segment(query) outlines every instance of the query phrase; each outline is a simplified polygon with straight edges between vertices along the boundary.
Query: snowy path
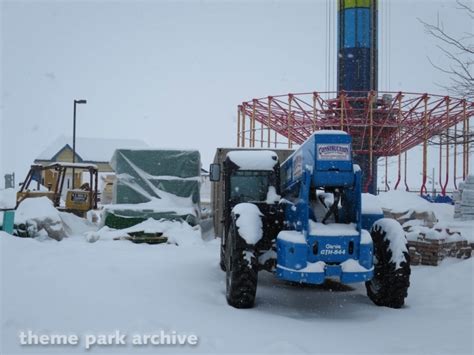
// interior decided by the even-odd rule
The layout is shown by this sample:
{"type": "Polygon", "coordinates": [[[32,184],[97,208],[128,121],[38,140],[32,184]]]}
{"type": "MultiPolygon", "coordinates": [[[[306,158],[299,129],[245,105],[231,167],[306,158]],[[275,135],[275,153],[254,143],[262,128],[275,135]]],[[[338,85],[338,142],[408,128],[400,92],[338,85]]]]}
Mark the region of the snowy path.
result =
{"type": "Polygon", "coordinates": [[[365,287],[360,283],[352,290],[331,291],[326,287],[293,287],[275,280],[270,274],[261,273],[256,308],[248,310],[236,310],[226,305],[224,275],[218,268],[218,245],[216,241],[188,247],[135,245],[126,241],[99,241],[93,244],[86,243],[82,238],[70,238],[59,243],[54,241],[40,242],[33,240],[7,237],[1,233],[2,283],[1,354],[20,352],[62,354],[84,351],[82,346],[57,347],[48,346],[20,347],[17,332],[30,329],[40,333],[74,333],[80,335],[97,332],[107,333],[119,329],[126,334],[153,333],[163,330],[199,335],[199,344],[195,347],[165,347],[147,346],[130,349],[122,347],[95,347],[91,352],[181,352],[206,353],[247,352],[294,353],[299,352],[381,354],[389,353],[420,354],[473,354],[473,259],[465,261],[448,260],[439,267],[415,267],[406,307],[400,311],[374,306],[365,295],[365,287]]]}

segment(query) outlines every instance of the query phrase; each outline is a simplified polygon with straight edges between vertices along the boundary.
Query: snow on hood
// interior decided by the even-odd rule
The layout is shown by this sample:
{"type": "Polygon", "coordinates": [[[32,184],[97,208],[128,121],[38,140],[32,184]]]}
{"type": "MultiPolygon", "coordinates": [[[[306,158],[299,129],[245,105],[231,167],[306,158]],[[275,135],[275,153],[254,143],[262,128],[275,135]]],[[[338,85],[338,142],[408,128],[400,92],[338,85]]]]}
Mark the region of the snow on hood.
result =
{"type": "Polygon", "coordinates": [[[324,224],[319,222],[315,222],[309,219],[309,225],[310,229],[309,233],[312,235],[323,236],[358,236],[359,234],[356,224],[352,223],[348,224],[340,223],[334,223],[324,224]]]}
{"type": "Polygon", "coordinates": [[[238,216],[236,222],[237,228],[238,226],[240,236],[248,243],[246,244],[255,245],[262,237],[263,233],[263,229],[261,217],[262,215],[260,211],[257,206],[251,203],[241,203],[234,206],[232,212],[238,216]]]}
{"type": "Polygon", "coordinates": [[[232,151],[227,153],[227,157],[242,170],[273,170],[274,166],[277,164],[278,160],[277,154],[275,152],[267,150],[258,150],[254,151],[232,151]]]}

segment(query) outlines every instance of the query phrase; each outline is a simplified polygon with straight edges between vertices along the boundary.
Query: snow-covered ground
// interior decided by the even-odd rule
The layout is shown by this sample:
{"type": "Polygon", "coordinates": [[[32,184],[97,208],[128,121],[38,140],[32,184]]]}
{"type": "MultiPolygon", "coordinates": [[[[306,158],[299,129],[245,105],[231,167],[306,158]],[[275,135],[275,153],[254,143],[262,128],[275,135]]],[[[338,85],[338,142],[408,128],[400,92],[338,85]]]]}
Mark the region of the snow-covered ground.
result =
{"type": "Polygon", "coordinates": [[[82,237],[69,237],[60,242],[15,238],[0,232],[2,289],[2,354],[21,352],[59,354],[82,352],[84,346],[19,346],[19,331],[31,330],[41,334],[78,334],[111,333],[118,329],[127,335],[175,331],[184,334],[195,334],[200,338],[197,346],[158,347],[154,346],[114,346],[95,347],[89,352],[142,352],[245,353],[249,352],[282,353],[437,354],[473,354],[473,259],[463,261],[448,259],[438,268],[424,266],[414,267],[406,308],[398,310],[377,307],[366,297],[364,284],[357,284],[351,289],[335,284],[323,287],[295,287],[279,281],[266,272],[260,273],[256,308],[247,310],[238,310],[228,306],[225,299],[224,273],[218,267],[218,241],[198,242],[191,246],[157,245],[137,245],[126,241],[100,240],[90,244],[82,237]]]}
{"type": "MultiPolygon", "coordinates": [[[[411,285],[405,307],[399,310],[377,307],[367,298],[363,283],[349,287],[333,282],[323,286],[292,286],[265,272],[260,272],[256,307],[248,310],[238,310],[228,306],[225,297],[225,275],[218,267],[219,245],[218,240],[202,241],[199,229],[175,222],[146,221],[130,230],[160,231],[165,233],[173,244],[148,245],[113,239],[123,236],[127,230],[115,231],[105,227],[101,229],[80,218],[48,208],[49,201],[38,199],[18,210],[17,219],[21,221],[41,214],[54,215],[64,229],[66,238],[58,242],[42,234],[37,239],[17,238],[0,231],[1,283],[1,325],[0,354],[35,353],[62,354],[84,352],[86,335],[113,333],[118,330],[127,335],[127,346],[94,346],[89,352],[125,353],[130,352],[166,353],[170,352],[203,353],[227,353],[410,354],[473,354],[473,282],[474,260],[445,259],[439,267],[412,266],[411,285]],[[157,334],[161,332],[198,335],[198,345],[175,346],[131,345],[133,335],[157,334]],[[37,335],[77,335],[81,341],[77,346],[39,345],[20,345],[19,333],[29,329],[37,335]]],[[[467,224],[452,219],[452,205],[432,204],[404,192],[389,192],[372,199],[383,207],[403,211],[409,208],[419,211],[432,210],[441,224],[467,224]]],[[[472,233],[472,229],[466,228],[466,233],[472,233]]]]}

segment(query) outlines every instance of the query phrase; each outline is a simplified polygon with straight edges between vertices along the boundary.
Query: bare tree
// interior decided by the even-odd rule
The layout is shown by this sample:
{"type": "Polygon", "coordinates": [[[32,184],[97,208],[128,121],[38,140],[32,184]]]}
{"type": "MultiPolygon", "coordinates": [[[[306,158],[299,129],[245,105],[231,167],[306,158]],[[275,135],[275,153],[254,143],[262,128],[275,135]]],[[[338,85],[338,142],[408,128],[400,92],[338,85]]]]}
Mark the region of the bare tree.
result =
{"type": "MultiPolygon", "coordinates": [[[[426,32],[437,40],[437,47],[442,51],[450,63],[445,66],[434,63],[428,56],[428,59],[433,66],[440,71],[449,75],[451,82],[449,85],[439,85],[455,96],[470,100],[474,99],[474,77],[472,71],[472,66],[474,62],[474,34],[470,32],[457,36],[450,34],[444,27],[443,23],[438,20],[436,24],[429,23],[419,19],[417,20],[423,24],[426,32]]],[[[471,3],[468,3],[458,0],[456,2],[456,8],[461,12],[463,17],[460,21],[468,20],[471,24],[474,19],[474,10],[471,3]]]]}

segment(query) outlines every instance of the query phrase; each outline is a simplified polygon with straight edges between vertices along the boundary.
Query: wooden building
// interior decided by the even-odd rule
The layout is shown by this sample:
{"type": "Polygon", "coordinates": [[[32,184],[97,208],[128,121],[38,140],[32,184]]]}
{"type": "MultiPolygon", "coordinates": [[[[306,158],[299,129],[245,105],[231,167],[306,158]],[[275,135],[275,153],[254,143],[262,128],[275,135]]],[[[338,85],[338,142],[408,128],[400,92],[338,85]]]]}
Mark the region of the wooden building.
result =
{"type": "MultiPolygon", "coordinates": [[[[88,138],[81,137],[76,137],[76,150],[75,163],[85,163],[94,164],[98,167],[99,173],[109,173],[113,171],[109,163],[115,150],[121,148],[139,149],[148,148],[147,144],[141,140],[127,139],[88,138]]],[[[53,142],[42,152],[38,156],[34,161],[35,164],[46,165],[57,162],[62,162],[73,163],[72,137],[60,136],[53,142]]],[[[45,171],[41,179],[42,186],[54,188],[56,177],[54,171],[45,171]]],[[[74,185],[79,187],[82,183],[82,172],[75,172],[75,178],[74,185]]],[[[66,176],[65,185],[66,190],[72,185],[72,172],[70,176],[66,176]]]]}

